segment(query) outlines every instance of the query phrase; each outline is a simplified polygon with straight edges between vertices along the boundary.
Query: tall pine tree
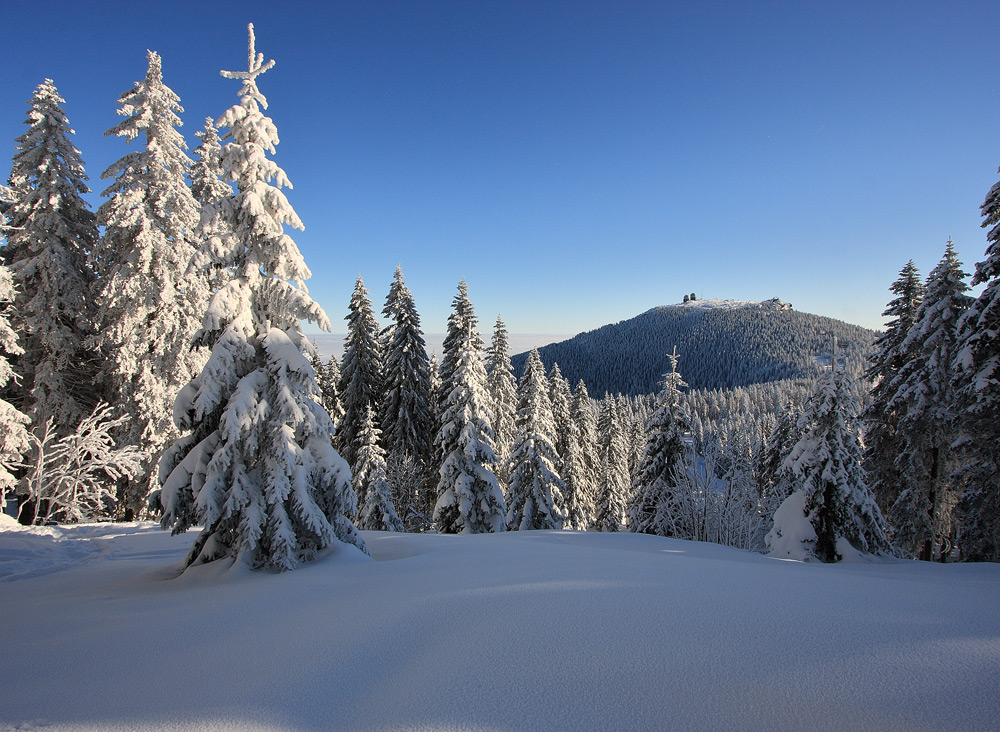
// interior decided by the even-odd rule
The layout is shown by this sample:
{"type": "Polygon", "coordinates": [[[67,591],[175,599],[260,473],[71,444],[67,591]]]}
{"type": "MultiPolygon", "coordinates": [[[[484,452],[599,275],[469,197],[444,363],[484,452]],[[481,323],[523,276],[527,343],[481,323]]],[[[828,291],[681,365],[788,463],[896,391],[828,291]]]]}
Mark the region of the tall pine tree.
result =
{"type": "Polygon", "coordinates": [[[369,407],[366,411],[363,426],[358,438],[357,467],[352,477],[359,504],[358,528],[368,530],[403,532],[403,526],[392,500],[392,488],[387,478],[386,471],[385,452],[379,444],[380,431],[375,425],[374,411],[369,407]]]}
{"type": "Polygon", "coordinates": [[[153,468],[164,446],[178,436],[172,425],[172,406],[177,393],[202,367],[205,354],[190,347],[209,296],[207,280],[185,274],[195,247],[194,240],[201,209],[188,188],[185,178],[191,165],[179,132],[181,107],[177,95],[163,83],[160,57],[150,50],[146,77],[119,98],[119,114],[126,118],[106,133],[132,142],[139,139],[142,146],[111,165],[101,176],[114,181],[102,194],[109,198],[98,210],[98,222],[106,228],[100,243],[99,330],[93,341],[105,355],[103,383],[109,400],[126,420],[117,435],[120,442],[136,446],[145,454],[141,470],[118,497],[126,518],[139,509],[153,485],[153,468]]]}
{"type": "Polygon", "coordinates": [[[896,529],[895,542],[903,549],[925,560],[932,559],[936,551],[943,560],[948,553],[951,540],[952,489],[950,476],[954,467],[950,447],[957,437],[959,410],[954,361],[958,351],[958,321],[971,304],[965,273],[949,238],[943,258],[930,274],[916,320],[901,347],[907,354],[906,362],[893,382],[894,392],[889,406],[898,417],[897,432],[903,449],[895,462],[906,487],[892,507],[890,516],[896,529]]]}
{"type": "Polygon", "coordinates": [[[509,476],[507,465],[515,434],[515,417],[517,406],[517,386],[509,353],[509,342],[507,328],[499,315],[494,328],[491,344],[487,352],[487,389],[491,398],[493,411],[494,446],[497,457],[497,476],[502,488],[506,491],[509,485],[509,476]]]}
{"type": "Polygon", "coordinates": [[[592,401],[589,396],[585,383],[580,379],[574,392],[571,410],[572,417],[577,429],[577,444],[579,460],[579,472],[573,471],[568,479],[574,484],[567,487],[573,497],[567,503],[570,524],[575,528],[582,530],[589,529],[594,521],[594,505],[600,469],[600,460],[598,454],[597,422],[592,401]],[[578,510],[579,515],[573,514],[578,510]]]}
{"type": "Polygon", "coordinates": [[[377,412],[380,403],[382,363],[378,336],[379,330],[368,291],[360,275],[356,281],[347,316],[348,328],[341,365],[340,399],[344,414],[340,421],[337,436],[337,445],[342,456],[354,467],[358,448],[357,441],[363,427],[366,410],[370,407],[377,412]]]}
{"type": "Polygon", "coordinates": [[[559,457],[555,447],[556,433],[549,394],[549,385],[539,353],[536,348],[530,352],[518,389],[518,409],[516,419],[516,435],[510,458],[510,485],[508,495],[507,526],[509,530],[562,529],[565,514],[563,494],[566,486],[558,472],[559,457]]]}
{"type": "Polygon", "coordinates": [[[38,432],[51,417],[60,435],[72,432],[100,398],[95,384],[98,357],[85,343],[93,330],[94,317],[91,293],[94,276],[88,259],[93,255],[98,234],[94,216],[81,196],[88,191],[83,161],[68,136],[73,133],[62,106],[64,102],[50,78],[45,80],[36,90],[29,103],[28,130],[17,139],[10,180],[14,202],[9,211],[8,242],[0,252],[14,279],[15,296],[12,325],[21,336],[19,345],[25,350],[18,362],[22,378],[13,403],[32,418],[32,430],[38,432]]]}
{"type": "Polygon", "coordinates": [[[304,282],[311,274],[285,227],[304,228],[281,189],[291,186],[284,173],[269,157],[278,141],[274,123],[261,112],[268,107],[256,79],[275,64],[256,52],[254,32],[250,24],[248,72],[222,72],[223,77],[241,80],[240,103],[223,114],[219,125],[230,129],[221,160],[226,178],[236,183],[236,193],[219,204],[218,215],[226,221],[228,233],[210,238],[206,245],[217,264],[233,272],[233,279],[213,295],[197,340],[212,347],[206,366],[179,393],[173,414],[183,435],[165,452],[160,464],[161,489],[150,499],[163,510],[162,524],[177,533],[197,524],[204,527],[185,561],[186,566],[233,556],[257,567],[290,568],[326,547],[349,543],[365,551],[363,540],[349,519],[356,511],[356,496],[350,484],[350,469],[331,445],[332,420],[319,403],[315,377],[306,354],[312,350],[298,323],[306,319],[329,331],[329,319],[309,296],[304,282]]]}
{"type": "Polygon", "coordinates": [[[595,515],[593,526],[601,531],[610,532],[619,531],[625,523],[627,502],[629,498],[626,437],[622,430],[621,418],[617,399],[606,393],[601,405],[597,423],[600,457],[600,464],[594,509],[595,515]]]}
{"type": "MultiPolygon", "coordinates": [[[[7,493],[13,490],[17,482],[12,472],[21,462],[23,455],[28,451],[30,444],[26,427],[30,422],[29,418],[8,401],[0,397],[0,513],[6,505],[7,493]]],[[[16,334],[10,325],[8,317],[8,306],[14,299],[13,279],[8,269],[0,263],[0,393],[15,377],[9,358],[18,356],[24,352],[18,344],[16,334]]],[[[5,222],[0,214],[0,232],[5,222]]]]}
{"type": "Polygon", "coordinates": [[[981,208],[984,228],[988,228],[985,258],[976,264],[972,284],[985,286],[963,317],[960,326],[961,347],[958,358],[961,376],[961,395],[964,408],[960,441],[964,465],[963,472],[968,484],[959,505],[959,513],[962,519],[961,540],[963,557],[971,560],[1000,561],[1000,433],[1000,333],[1000,181],[990,189],[981,208]]]}

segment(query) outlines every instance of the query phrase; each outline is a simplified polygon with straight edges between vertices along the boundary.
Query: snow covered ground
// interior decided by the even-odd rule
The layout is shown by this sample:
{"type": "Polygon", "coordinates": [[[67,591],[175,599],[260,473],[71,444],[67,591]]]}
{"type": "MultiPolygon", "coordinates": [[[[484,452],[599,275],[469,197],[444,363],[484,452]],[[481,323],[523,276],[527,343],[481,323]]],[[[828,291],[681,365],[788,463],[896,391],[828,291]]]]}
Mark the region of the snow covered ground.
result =
{"type": "Polygon", "coordinates": [[[0,729],[93,730],[431,730],[997,730],[1000,704],[1000,565],[931,565],[890,560],[821,565],[778,560],[717,546],[639,535],[560,532],[525,532],[480,536],[404,535],[364,532],[374,561],[349,548],[284,575],[206,565],[177,578],[176,566],[195,536],[173,537],[148,523],[21,530],[0,518],[0,615],[5,629],[0,656],[0,729]]]}

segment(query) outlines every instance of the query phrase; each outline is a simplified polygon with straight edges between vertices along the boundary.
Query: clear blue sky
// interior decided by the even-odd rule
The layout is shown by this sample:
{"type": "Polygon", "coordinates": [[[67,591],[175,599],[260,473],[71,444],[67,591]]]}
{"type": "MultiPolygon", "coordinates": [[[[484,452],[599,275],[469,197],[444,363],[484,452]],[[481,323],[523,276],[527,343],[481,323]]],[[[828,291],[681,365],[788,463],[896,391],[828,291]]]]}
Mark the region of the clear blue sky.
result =
{"type": "Polygon", "coordinates": [[[47,76],[55,80],[66,105],[99,204],[100,172],[129,149],[122,140],[102,136],[116,121],[116,98],[145,74],[147,47],[162,54],[165,82],[181,96],[189,146],[206,116],[217,117],[237,100],[239,83],[219,77],[219,70],[246,68],[246,22],[255,22],[258,49],[278,64],[258,81],[282,140],[275,157],[296,187],[288,196],[307,228],[293,234],[313,272],[309,288],[341,333],[354,280],[361,273],[380,309],[396,264],[401,263],[428,332],[442,332],[458,279],[464,276],[486,332],[499,312],[515,333],[575,333],[680,300],[682,294],[755,300],[779,296],[800,309],[876,328],[898,271],[911,256],[926,276],[952,236],[969,272],[986,249],[978,209],[1000,165],[1000,77],[997,73],[1000,2],[977,2],[448,2],[326,2],[6,3],[0,73],[0,136],[12,154],[33,88],[47,76]]]}

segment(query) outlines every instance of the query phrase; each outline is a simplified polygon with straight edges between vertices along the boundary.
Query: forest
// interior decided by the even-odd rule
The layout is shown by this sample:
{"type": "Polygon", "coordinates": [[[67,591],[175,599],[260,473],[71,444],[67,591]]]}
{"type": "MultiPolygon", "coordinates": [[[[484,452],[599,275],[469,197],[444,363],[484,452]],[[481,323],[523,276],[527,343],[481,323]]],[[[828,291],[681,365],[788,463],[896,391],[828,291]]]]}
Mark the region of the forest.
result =
{"type": "Polygon", "coordinates": [[[35,88],[2,199],[4,245],[0,249],[0,500],[26,524],[153,519],[172,532],[199,529],[184,566],[235,558],[257,569],[288,570],[341,543],[367,551],[360,530],[475,534],[546,529],[642,533],[712,542],[793,558],[835,562],[851,551],[942,561],[1000,561],[1000,410],[1000,182],[991,189],[981,207],[988,248],[969,279],[950,239],[939,263],[924,280],[911,260],[890,287],[886,329],[879,334],[779,307],[704,311],[662,308],[526,355],[514,367],[504,322],[497,317],[487,346],[465,280],[457,285],[440,362],[426,354],[421,319],[400,267],[395,272],[378,321],[370,292],[359,276],[349,305],[344,357],[319,360],[301,324],[329,330],[330,320],[304,287],[310,272],[289,231],[303,226],[284,192],[288,179],[274,160],[278,135],[257,80],[274,64],[256,51],[251,25],[248,70],[222,72],[240,85],[238,102],[202,128],[191,158],[179,129],[179,98],[164,82],[160,56],[150,51],[147,75],[118,99],[119,122],[106,134],[123,139],[123,156],[99,176],[108,183],[96,212],[86,205],[87,179],[57,87],[48,78],[35,88]],[[609,356],[587,371],[583,354],[599,349],[609,356]],[[778,343],[792,344],[788,357],[775,352],[778,343]]]}

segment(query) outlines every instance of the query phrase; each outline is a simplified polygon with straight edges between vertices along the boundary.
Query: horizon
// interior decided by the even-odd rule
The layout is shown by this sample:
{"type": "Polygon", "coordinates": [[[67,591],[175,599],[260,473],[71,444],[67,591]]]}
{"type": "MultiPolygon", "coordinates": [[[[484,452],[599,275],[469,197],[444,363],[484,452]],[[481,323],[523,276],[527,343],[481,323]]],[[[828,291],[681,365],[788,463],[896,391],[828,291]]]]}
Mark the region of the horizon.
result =
{"type": "MultiPolygon", "coordinates": [[[[246,60],[246,23],[255,22],[258,50],[277,65],[259,81],[282,142],[273,158],[296,186],[287,195],[307,229],[291,232],[313,273],[309,289],[338,331],[358,273],[363,276],[379,313],[395,266],[401,264],[427,333],[443,330],[458,280],[465,276],[481,324],[502,316],[511,334],[575,334],[627,319],[695,290],[699,297],[791,301],[796,309],[879,330],[898,270],[912,257],[924,278],[939,260],[950,235],[969,273],[987,248],[978,207],[997,178],[1000,144],[994,122],[1000,115],[991,31],[1000,15],[997,5],[978,1],[957,7],[923,3],[802,7],[793,3],[714,3],[692,7],[638,3],[464,4],[338,3],[321,11],[301,2],[279,8],[251,1],[235,13],[186,1],[163,8],[108,2],[96,6],[65,3],[46,18],[45,53],[38,53],[36,33],[10,33],[6,43],[8,70],[0,80],[0,133],[11,156],[33,90],[45,77],[55,80],[90,177],[92,209],[101,203],[102,171],[137,146],[103,134],[118,121],[116,99],[146,74],[146,48],[162,55],[164,79],[185,106],[182,131],[191,149],[206,116],[216,118],[236,102],[239,85],[218,75],[246,60]]],[[[37,9],[22,5],[7,10],[8,29],[29,28],[37,9]]]]}

